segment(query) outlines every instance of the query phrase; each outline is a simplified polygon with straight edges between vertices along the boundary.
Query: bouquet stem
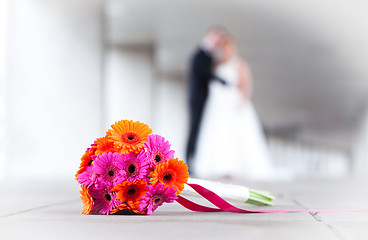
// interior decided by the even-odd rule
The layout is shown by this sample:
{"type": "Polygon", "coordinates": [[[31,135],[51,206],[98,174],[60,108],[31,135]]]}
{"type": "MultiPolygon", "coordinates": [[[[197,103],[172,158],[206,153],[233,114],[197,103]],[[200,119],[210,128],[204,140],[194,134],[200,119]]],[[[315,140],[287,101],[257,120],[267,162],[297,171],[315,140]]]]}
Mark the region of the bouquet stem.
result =
{"type": "MultiPolygon", "coordinates": [[[[198,184],[212,191],[218,195],[222,198],[226,200],[237,202],[252,204],[259,205],[273,205],[274,198],[271,193],[267,191],[250,189],[244,186],[239,185],[227,184],[218,182],[199,179],[189,178],[188,183],[198,184]]],[[[184,189],[181,193],[181,195],[186,196],[199,196],[193,189],[186,185],[184,189]]]]}
{"type": "Polygon", "coordinates": [[[270,192],[266,191],[259,190],[249,189],[249,197],[247,201],[244,202],[246,203],[258,205],[273,205],[273,202],[274,198],[271,194],[270,192]]]}

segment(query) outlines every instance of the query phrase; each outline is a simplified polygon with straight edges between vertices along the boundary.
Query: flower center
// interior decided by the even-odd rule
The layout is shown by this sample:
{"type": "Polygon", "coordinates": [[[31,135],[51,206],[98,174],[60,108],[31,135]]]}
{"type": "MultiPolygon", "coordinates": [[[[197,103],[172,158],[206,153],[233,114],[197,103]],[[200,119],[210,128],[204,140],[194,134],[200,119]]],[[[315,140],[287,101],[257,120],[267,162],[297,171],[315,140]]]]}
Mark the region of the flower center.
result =
{"type": "Polygon", "coordinates": [[[162,200],[162,198],[157,196],[154,200],[155,201],[153,201],[155,205],[159,204],[162,200]]]}
{"type": "Polygon", "coordinates": [[[134,188],[130,188],[132,189],[128,189],[127,192],[128,195],[134,195],[136,193],[136,189],[134,188]]]}
{"type": "Polygon", "coordinates": [[[158,154],[157,153],[154,159],[156,162],[157,163],[161,161],[161,156],[158,154]]]}
{"type": "Polygon", "coordinates": [[[114,172],[115,171],[111,170],[108,172],[109,176],[112,176],[110,177],[114,176],[114,172]]]}
{"type": "Polygon", "coordinates": [[[130,166],[129,164],[128,171],[129,173],[133,174],[135,172],[136,168],[137,167],[133,164],[131,164],[130,166]]]}
{"type": "Polygon", "coordinates": [[[160,182],[166,185],[170,185],[174,184],[177,178],[177,176],[176,172],[171,169],[167,169],[166,171],[162,172],[162,174],[160,174],[159,179],[160,182]]]}
{"type": "Polygon", "coordinates": [[[139,135],[137,133],[133,132],[125,132],[121,137],[124,142],[129,144],[133,144],[139,141],[139,135]]]}
{"type": "Polygon", "coordinates": [[[166,182],[170,182],[172,180],[172,176],[171,173],[167,173],[163,176],[163,180],[166,182]]]}
{"type": "Polygon", "coordinates": [[[107,201],[111,201],[111,197],[110,194],[105,194],[105,197],[107,201]]]}

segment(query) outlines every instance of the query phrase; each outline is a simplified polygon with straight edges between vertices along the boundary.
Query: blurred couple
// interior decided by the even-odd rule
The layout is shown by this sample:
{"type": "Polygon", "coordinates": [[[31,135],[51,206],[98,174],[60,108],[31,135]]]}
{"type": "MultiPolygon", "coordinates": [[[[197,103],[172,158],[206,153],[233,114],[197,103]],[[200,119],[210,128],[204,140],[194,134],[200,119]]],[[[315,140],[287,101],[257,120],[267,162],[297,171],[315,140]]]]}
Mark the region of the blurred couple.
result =
{"type": "Polygon", "coordinates": [[[229,35],[225,29],[218,27],[213,27],[204,37],[192,59],[190,69],[189,101],[190,113],[190,129],[187,147],[187,161],[191,174],[197,177],[214,179],[229,178],[252,180],[262,180],[273,179],[273,170],[267,146],[261,125],[251,100],[252,90],[252,76],[248,65],[238,55],[235,39],[229,35]]]}

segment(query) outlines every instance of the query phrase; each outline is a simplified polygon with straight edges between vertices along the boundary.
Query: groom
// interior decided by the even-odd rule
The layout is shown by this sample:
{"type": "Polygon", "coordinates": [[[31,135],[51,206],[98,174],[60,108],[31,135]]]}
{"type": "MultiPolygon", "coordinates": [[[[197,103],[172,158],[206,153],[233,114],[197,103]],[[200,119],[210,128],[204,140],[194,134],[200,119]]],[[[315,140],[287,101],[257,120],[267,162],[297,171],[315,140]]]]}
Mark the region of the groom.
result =
{"type": "Polygon", "coordinates": [[[190,63],[189,95],[190,125],[189,134],[186,152],[186,158],[190,173],[191,173],[192,160],[196,149],[196,145],[205,103],[208,95],[208,85],[211,80],[215,80],[220,82],[226,86],[226,82],[213,74],[213,60],[219,55],[225,33],[223,29],[219,28],[212,28],[204,37],[198,49],[193,56],[190,63]]]}

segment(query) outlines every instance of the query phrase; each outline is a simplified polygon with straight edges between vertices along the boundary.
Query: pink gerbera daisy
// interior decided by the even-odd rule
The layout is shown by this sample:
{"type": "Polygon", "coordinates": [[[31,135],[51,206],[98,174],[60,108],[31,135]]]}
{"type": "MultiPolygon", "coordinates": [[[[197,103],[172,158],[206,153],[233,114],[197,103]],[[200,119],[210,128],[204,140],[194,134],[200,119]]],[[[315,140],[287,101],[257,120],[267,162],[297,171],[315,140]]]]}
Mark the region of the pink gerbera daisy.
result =
{"type": "Polygon", "coordinates": [[[96,178],[96,174],[93,170],[93,168],[92,166],[88,166],[84,169],[86,170],[78,175],[77,176],[78,181],[82,186],[86,186],[88,188],[93,184],[95,183],[96,178]]]}
{"type": "Polygon", "coordinates": [[[97,156],[95,160],[94,159],[93,169],[96,173],[99,181],[103,185],[107,185],[111,187],[116,184],[118,180],[120,177],[120,168],[118,164],[121,160],[121,155],[118,153],[114,153],[110,152],[108,153],[101,153],[103,154],[97,156]]]}
{"type": "Polygon", "coordinates": [[[94,207],[93,211],[100,214],[104,214],[108,215],[109,214],[111,210],[115,209],[117,206],[121,204],[121,202],[117,200],[115,192],[111,192],[108,188],[101,187],[103,188],[91,188],[90,193],[94,200],[94,207]]]}
{"type": "Polygon", "coordinates": [[[149,185],[147,185],[146,190],[147,188],[146,195],[140,198],[139,201],[141,202],[140,206],[139,211],[146,211],[147,215],[151,215],[155,210],[165,202],[169,203],[173,202],[178,198],[176,195],[176,188],[174,187],[166,187],[162,184],[159,184],[155,186],[149,185]]]}
{"type": "Polygon", "coordinates": [[[165,138],[158,135],[149,135],[148,138],[148,142],[144,143],[145,149],[146,147],[146,151],[145,153],[148,160],[151,168],[154,169],[158,164],[166,162],[169,159],[174,158],[174,154],[175,152],[174,150],[170,150],[171,144],[167,141],[165,141],[165,138]]]}
{"type": "Polygon", "coordinates": [[[147,170],[149,166],[147,161],[141,151],[141,153],[137,155],[138,154],[132,152],[130,153],[121,155],[121,159],[123,160],[118,162],[118,165],[121,170],[121,174],[119,177],[118,182],[120,183],[124,181],[134,182],[134,181],[138,179],[143,179],[144,181],[147,176],[147,170]]]}

